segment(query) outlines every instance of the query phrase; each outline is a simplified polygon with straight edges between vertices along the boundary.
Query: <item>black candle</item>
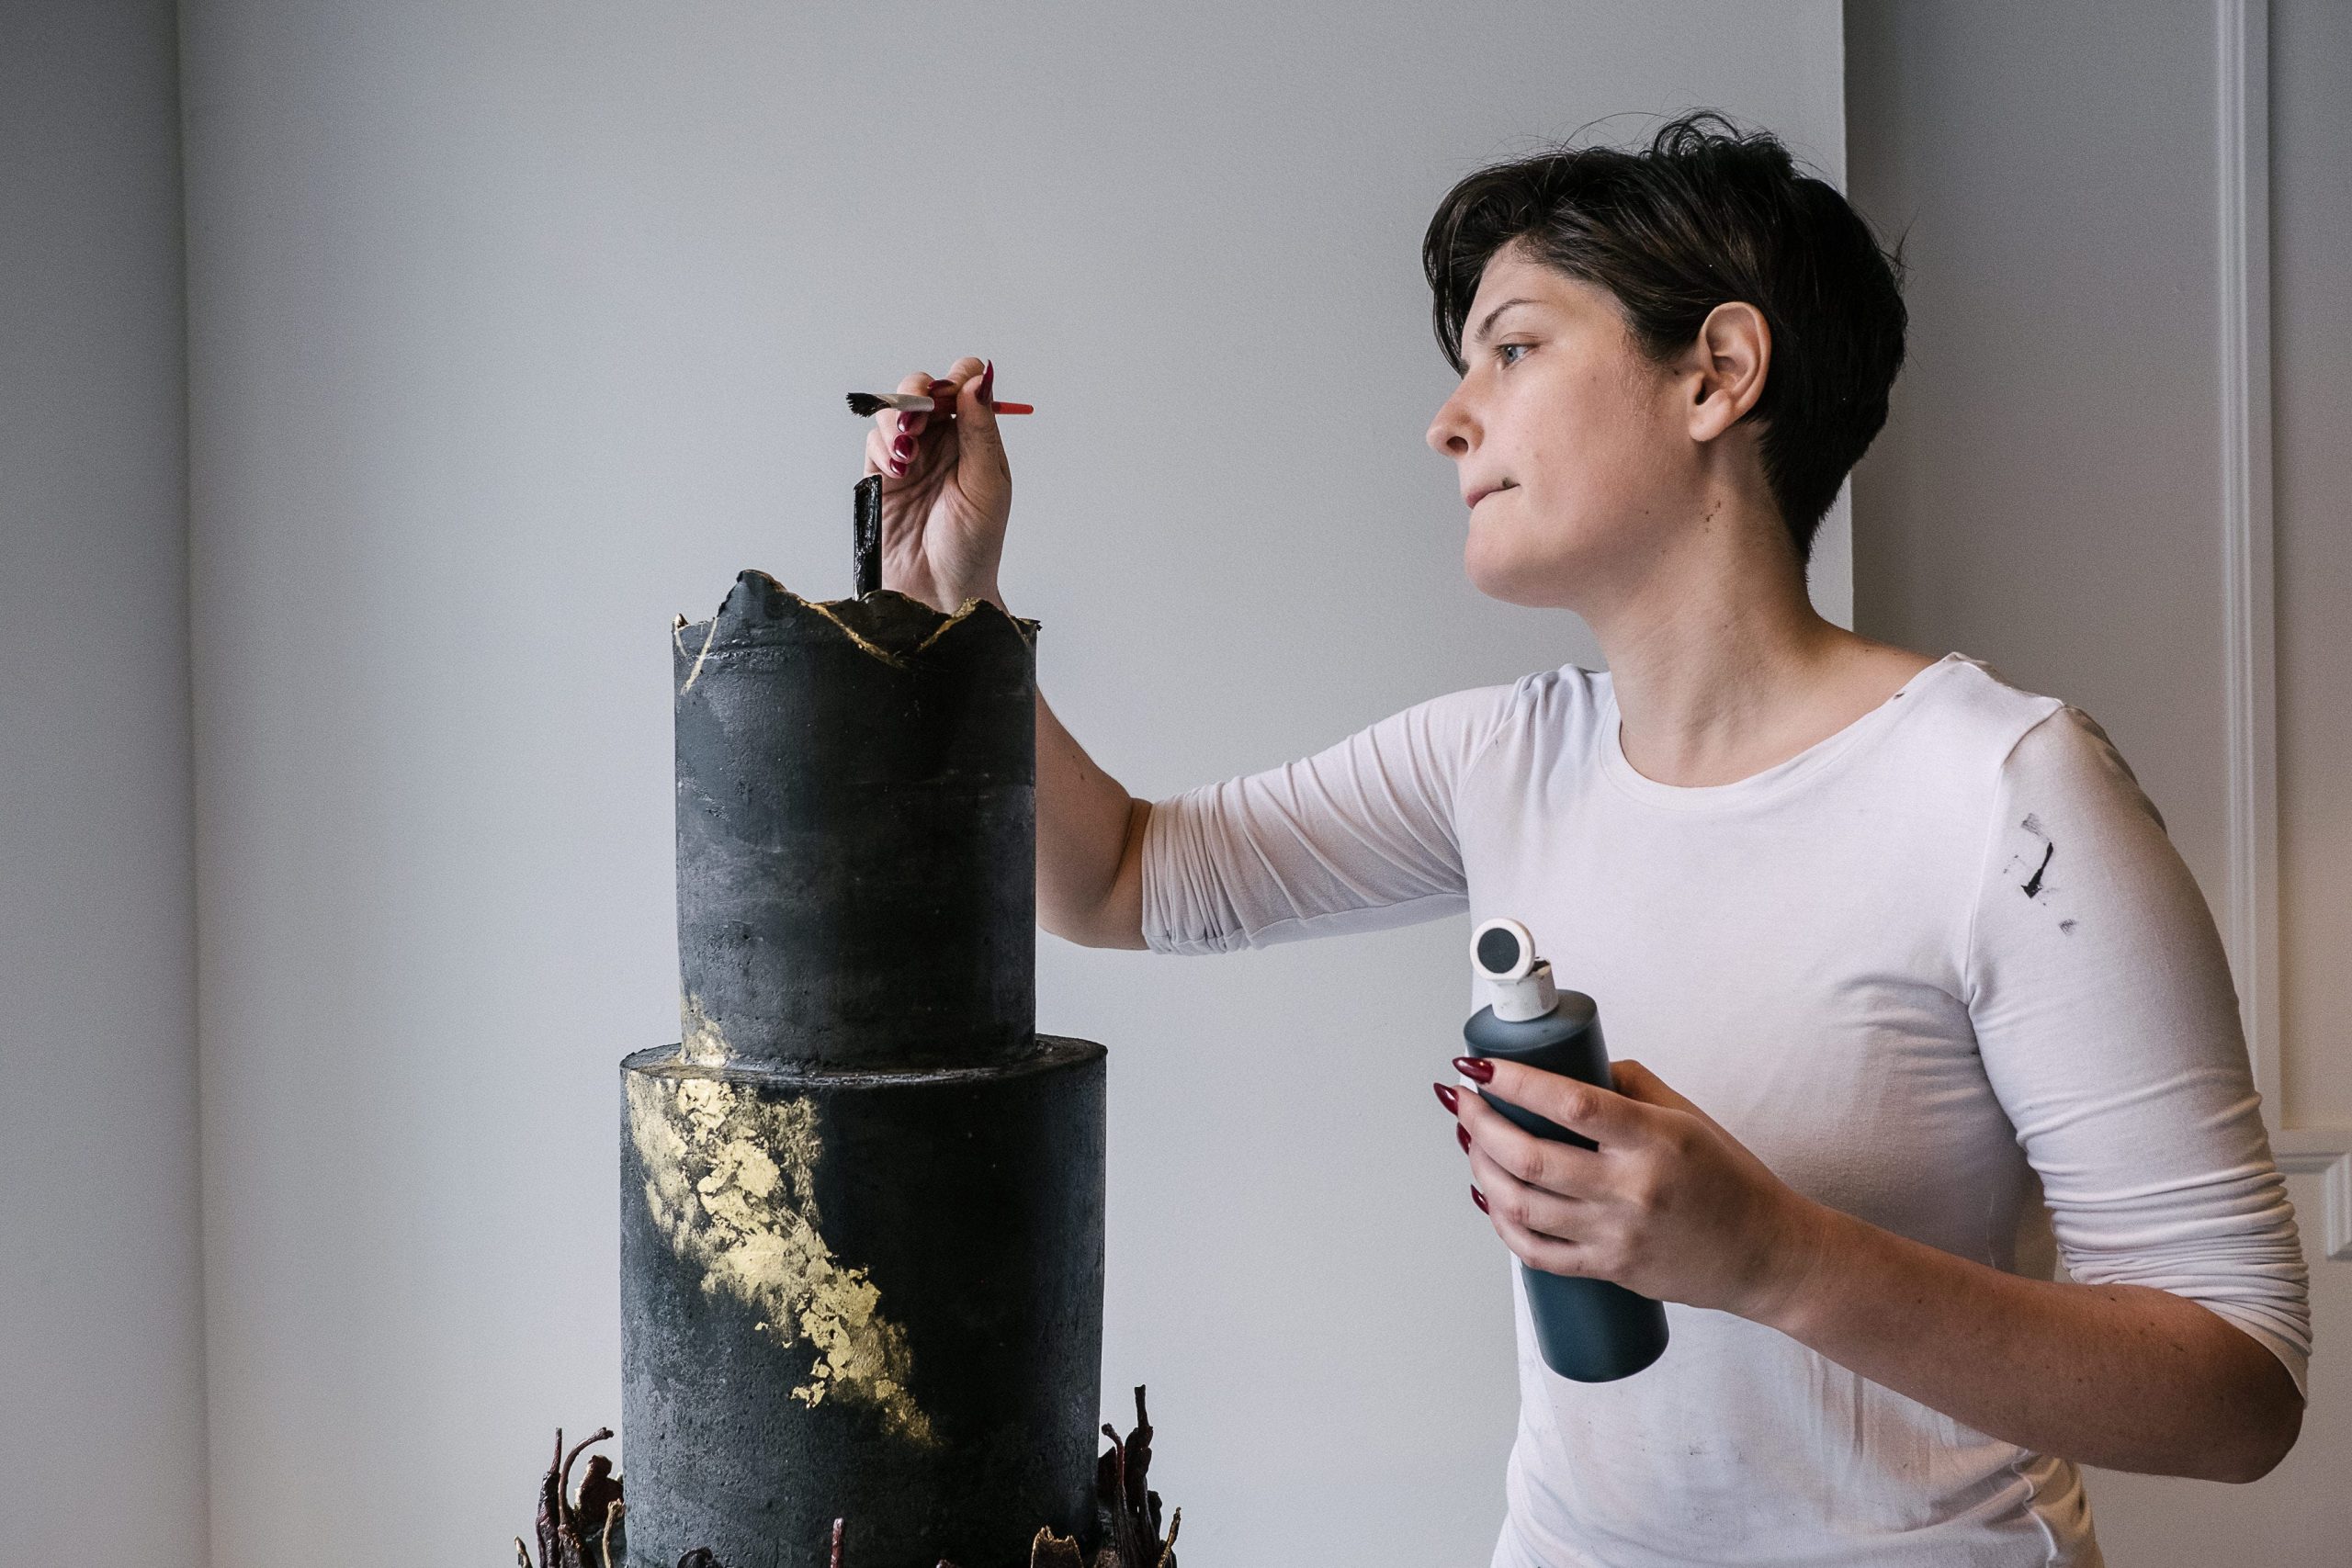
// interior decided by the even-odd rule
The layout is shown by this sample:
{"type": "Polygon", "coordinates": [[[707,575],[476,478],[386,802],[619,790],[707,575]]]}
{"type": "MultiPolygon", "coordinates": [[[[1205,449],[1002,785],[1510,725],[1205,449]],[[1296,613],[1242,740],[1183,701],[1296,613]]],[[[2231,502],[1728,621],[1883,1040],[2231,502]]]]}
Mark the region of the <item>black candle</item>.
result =
{"type": "Polygon", "coordinates": [[[854,593],[860,597],[881,589],[882,478],[873,474],[860,480],[854,488],[854,593]]]}

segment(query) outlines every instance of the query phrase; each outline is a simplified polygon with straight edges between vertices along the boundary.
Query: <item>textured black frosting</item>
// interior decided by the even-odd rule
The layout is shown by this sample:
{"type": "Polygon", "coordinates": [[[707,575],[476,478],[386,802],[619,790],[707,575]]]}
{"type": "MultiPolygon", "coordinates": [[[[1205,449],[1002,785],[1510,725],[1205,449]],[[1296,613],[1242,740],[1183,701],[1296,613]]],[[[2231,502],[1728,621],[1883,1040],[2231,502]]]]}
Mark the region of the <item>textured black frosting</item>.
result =
{"type": "Polygon", "coordinates": [[[687,1058],[879,1068],[975,1065],[1012,1058],[1035,1049],[1035,626],[980,601],[946,615],[893,591],[825,604],[803,600],[759,571],[743,572],[712,619],[675,628],[679,937],[687,1058]]]}

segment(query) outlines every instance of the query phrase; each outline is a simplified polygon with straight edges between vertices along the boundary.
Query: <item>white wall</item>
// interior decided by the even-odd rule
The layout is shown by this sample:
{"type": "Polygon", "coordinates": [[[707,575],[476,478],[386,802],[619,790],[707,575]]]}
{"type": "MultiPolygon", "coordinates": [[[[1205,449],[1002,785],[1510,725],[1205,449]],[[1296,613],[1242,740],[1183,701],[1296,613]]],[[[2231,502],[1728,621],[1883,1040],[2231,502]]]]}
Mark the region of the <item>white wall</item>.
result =
{"type": "MultiPolygon", "coordinates": [[[[1043,679],[1070,725],[1130,787],[1151,794],[1290,757],[1425,695],[1592,654],[1572,624],[1484,603],[1462,581],[1453,479],[1419,437],[1452,378],[1430,342],[1417,244],[1434,201],[1468,167],[1604,114],[1713,103],[1770,125],[1841,174],[1839,19],[1836,4],[872,7],[447,1],[390,6],[190,0],[186,21],[204,1119],[216,1556],[241,1568],[479,1559],[524,1525],[549,1429],[616,1416],[616,1061],[675,1035],[667,618],[707,610],[746,564],[815,593],[846,588],[845,505],[862,437],[839,396],[969,351],[996,356],[1001,393],[1044,408],[1011,436],[1020,496],[1006,591],[1044,625],[1043,679]]],[[[1458,1155],[1426,1088],[1453,1053],[1466,989],[1453,925],[1195,964],[1044,946],[1041,1021],[1114,1046],[1107,1404],[1148,1382],[1162,1434],[1156,1476],[1201,1561],[1483,1564],[1497,1524],[1514,1404],[1505,1255],[1468,1202],[1458,1155]]]]}
{"type": "MultiPolygon", "coordinates": [[[[2245,7],[2203,0],[2051,6],[2007,0],[1970,6],[1851,5],[1847,35],[1852,193],[1866,211],[1909,236],[1912,353],[1885,434],[1854,478],[1856,612],[1860,630],[1927,649],[1962,649],[2100,718],[2139,775],[2229,931],[2233,865],[2279,904],[2285,1028],[2272,1045],[2288,1093],[2268,1106],[2312,1264],[2316,1339],[2311,1405],[2300,1447],[2269,1478],[2248,1487],[2096,1473],[2089,1493],[2109,1562],[2322,1568],[2352,1554],[2352,1495],[2341,1483],[2352,1434],[2352,1385],[2340,1349],[2352,1326],[2352,1266],[2323,1260],[2331,1229],[2321,1173],[2347,1177],[2352,1086],[2341,1041],[2352,863],[2344,675],[2347,672],[2343,370],[2347,359],[2345,84],[2352,81],[2352,32],[2335,0],[2281,0],[2270,74],[2278,360],[2253,364],[2254,387],[2276,386],[2278,879],[2233,849],[2231,637],[2243,624],[2253,648],[2269,645],[2266,591],[2233,598],[2222,573],[2230,491],[2223,460],[2222,26],[2245,7]]],[[[2237,933],[2240,991],[2260,987],[2259,933],[2237,933]]],[[[2257,37],[2250,79],[2256,141],[2265,77],[2257,37]]],[[[2257,789],[2239,807],[2260,817],[2257,789]]]]}
{"type": "Polygon", "coordinates": [[[13,0],[0,7],[0,1339],[8,1359],[0,1398],[0,1557],[11,1562],[203,1562],[206,1539],[197,1161],[178,177],[173,8],[167,0],[13,0]]]}

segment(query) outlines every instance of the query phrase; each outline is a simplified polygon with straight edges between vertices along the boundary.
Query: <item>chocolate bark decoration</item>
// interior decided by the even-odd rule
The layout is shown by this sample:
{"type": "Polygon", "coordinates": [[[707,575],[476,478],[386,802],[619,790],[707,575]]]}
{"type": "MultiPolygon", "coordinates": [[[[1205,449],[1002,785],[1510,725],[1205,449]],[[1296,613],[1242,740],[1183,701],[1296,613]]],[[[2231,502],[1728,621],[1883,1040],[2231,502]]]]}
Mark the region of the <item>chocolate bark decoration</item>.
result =
{"type": "Polygon", "coordinates": [[[515,1541],[520,1568],[616,1568],[626,1558],[621,1478],[612,1472],[611,1461],[600,1455],[593,1458],[576,1506],[571,1500],[570,1473],[582,1450],[614,1437],[610,1428],[602,1428],[567,1452],[560,1427],[555,1436],[555,1456],[541,1483],[536,1522],[539,1556],[537,1565],[520,1537],[515,1541]]]}
{"type": "MultiPolygon", "coordinates": [[[[1145,1408],[1145,1387],[1135,1389],[1138,1423],[1124,1444],[1111,1425],[1101,1428],[1113,1444],[1097,1463],[1097,1524],[1103,1541],[1091,1568],[1179,1568],[1173,1548],[1181,1526],[1182,1509],[1175,1510],[1164,1542],[1159,1537],[1161,1498],[1147,1484],[1152,1431],[1145,1408]]],[[[567,1568],[573,1563],[621,1561],[620,1482],[602,1455],[592,1458],[577,1509],[565,1503],[569,1465],[580,1450],[612,1435],[605,1428],[566,1455],[560,1428],[556,1439],[557,1457],[541,1485],[538,1519],[542,1561],[536,1566],[522,1540],[515,1540],[521,1568],[567,1568]],[[582,1517],[605,1519],[602,1537],[581,1534],[582,1517]]],[[[1026,1568],[1090,1568],[1079,1540],[1041,1527],[1032,1541],[1026,1568]]],[[[846,1517],[836,1517],[831,1523],[827,1568],[847,1568],[845,1546],[846,1517]]],[[[680,1554],[675,1568],[726,1568],[726,1564],[707,1546],[680,1554]]],[[[942,1557],[935,1568],[958,1568],[952,1560],[942,1557]]]]}
{"type": "Polygon", "coordinates": [[[1097,1476],[1098,1523],[1103,1543],[1093,1568],[1175,1568],[1173,1547],[1182,1513],[1179,1509],[1164,1540],[1160,1538],[1161,1498],[1147,1485],[1152,1431],[1146,1410],[1146,1389],[1139,1384],[1136,1389],[1136,1425],[1123,1445],[1114,1427],[1106,1423],[1101,1429],[1113,1445],[1099,1460],[1097,1476]]]}
{"type": "Polygon", "coordinates": [[[949,616],[891,591],[816,604],[746,571],[709,623],[674,629],[683,1042],[625,1061],[620,1241],[631,1568],[669,1568],[697,1549],[730,1568],[806,1568],[831,1520],[845,1517],[858,1568],[1024,1568],[1037,1530],[1093,1535],[1103,1234],[1103,1049],[1035,1033],[1034,626],[978,602],[949,616]]]}

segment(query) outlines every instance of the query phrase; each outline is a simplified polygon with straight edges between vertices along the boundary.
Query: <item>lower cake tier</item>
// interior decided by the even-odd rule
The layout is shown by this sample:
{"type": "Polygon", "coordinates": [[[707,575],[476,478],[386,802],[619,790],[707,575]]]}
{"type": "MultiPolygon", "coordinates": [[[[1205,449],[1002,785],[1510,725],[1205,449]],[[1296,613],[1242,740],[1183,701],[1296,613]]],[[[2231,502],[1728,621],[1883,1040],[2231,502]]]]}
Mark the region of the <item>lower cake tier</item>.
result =
{"type": "Polygon", "coordinates": [[[1025,1564],[1039,1527],[1083,1538],[1092,1535],[1103,1262],[1105,1051],[1091,1042],[1041,1035],[1033,1055],[995,1066],[896,1073],[686,1063],[674,1047],[640,1052],[623,1062],[621,1252],[628,1560],[633,1568],[672,1568],[683,1553],[707,1546],[729,1568],[798,1568],[821,1562],[833,1518],[856,1519],[859,1568],[1012,1568],[1025,1564]]]}

